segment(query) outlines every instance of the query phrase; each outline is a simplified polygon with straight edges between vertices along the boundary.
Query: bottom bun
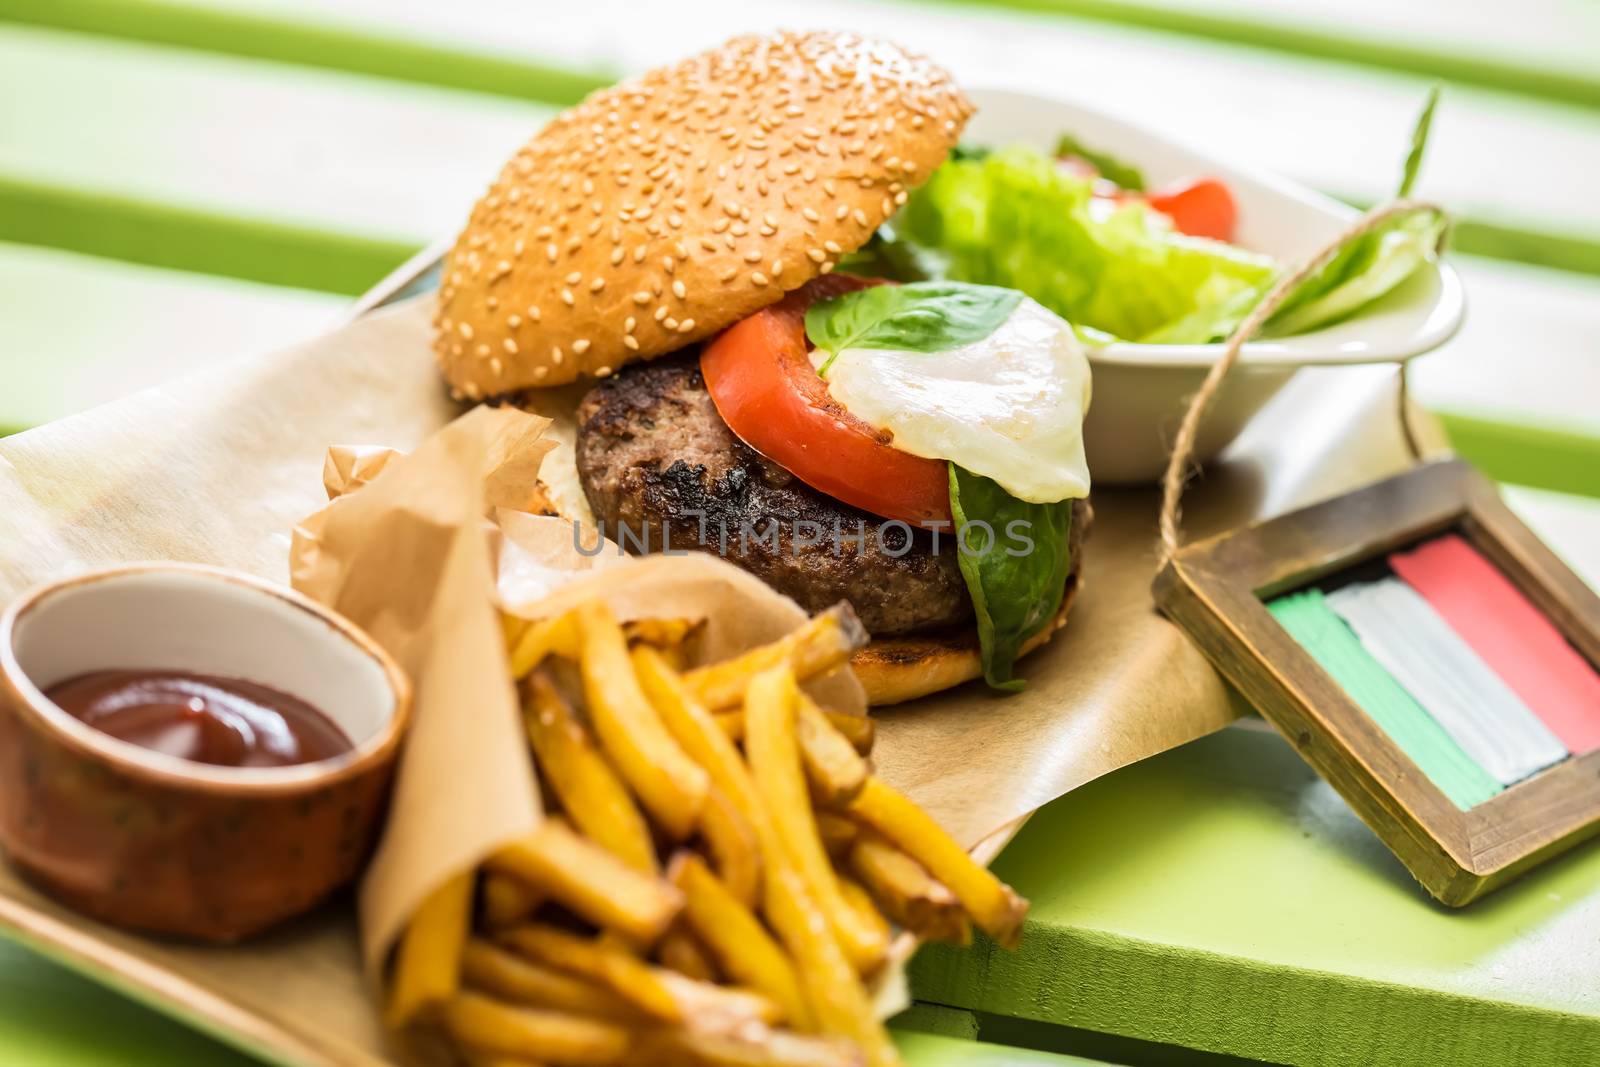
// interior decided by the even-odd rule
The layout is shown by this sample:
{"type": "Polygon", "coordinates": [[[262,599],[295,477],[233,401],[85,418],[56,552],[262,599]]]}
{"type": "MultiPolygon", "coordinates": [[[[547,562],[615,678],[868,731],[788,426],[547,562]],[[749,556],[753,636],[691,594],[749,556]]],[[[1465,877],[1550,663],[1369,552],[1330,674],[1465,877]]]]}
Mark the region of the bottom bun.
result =
{"type": "MultiPolygon", "coordinates": [[[[865,690],[868,702],[873,707],[904,702],[947,689],[983,676],[978,635],[975,629],[964,629],[940,635],[918,635],[874,640],[853,655],[850,665],[865,690]]],[[[1058,611],[1050,623],[1022,645],[1022,656],[1048,643],[1054,633],[1063,627],[1081,583],[1081,569],[1075,556],[1058,611]]]]}

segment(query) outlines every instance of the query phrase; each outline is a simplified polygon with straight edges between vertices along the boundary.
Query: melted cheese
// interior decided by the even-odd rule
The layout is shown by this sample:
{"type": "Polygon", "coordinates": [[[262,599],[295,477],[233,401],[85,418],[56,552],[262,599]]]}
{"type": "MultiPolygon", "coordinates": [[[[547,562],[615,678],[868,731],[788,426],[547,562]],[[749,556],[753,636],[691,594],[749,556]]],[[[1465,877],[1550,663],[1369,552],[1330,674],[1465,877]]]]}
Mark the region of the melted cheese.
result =
{"type": "MultiPolygon", "coordinates": [[[[949,461],[992,479],[1017,498],[1038,504],[1088,496],[1090,479],[1085,458],[1082,427],[1091,397],[1090,369],[1085,352],[1069,324],[1031,299],[1024,298],[1004,323],[984,340],[951,350],[932,353],[875,349],[843,349],[827,370],[828,393],[856,417],[893,435],[895,448],[915,455],[949,461]]],[[[828,353],[813,352],[813,363],[820,367],[828,353]]]]}

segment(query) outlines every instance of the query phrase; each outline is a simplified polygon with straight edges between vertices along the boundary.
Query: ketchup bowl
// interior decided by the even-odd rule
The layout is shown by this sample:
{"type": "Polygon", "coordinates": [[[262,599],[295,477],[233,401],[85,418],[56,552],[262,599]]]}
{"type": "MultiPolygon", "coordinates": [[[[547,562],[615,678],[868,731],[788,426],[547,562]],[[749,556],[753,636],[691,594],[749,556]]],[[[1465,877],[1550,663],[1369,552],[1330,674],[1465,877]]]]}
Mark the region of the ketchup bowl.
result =
{"type": "Polygon", "coordinates": [[[86,573],[32,589],[0,614],[0,844],[21,873],[65,904],[106,922],[156,933],[220,942],[238,941],[309,909],[356,876],[375,842],[410,708],[410,687],[398,666],[377,644],[341,616],[287,589],[244,575],[197,565],[160,563],[123,566],[86,573]]]}

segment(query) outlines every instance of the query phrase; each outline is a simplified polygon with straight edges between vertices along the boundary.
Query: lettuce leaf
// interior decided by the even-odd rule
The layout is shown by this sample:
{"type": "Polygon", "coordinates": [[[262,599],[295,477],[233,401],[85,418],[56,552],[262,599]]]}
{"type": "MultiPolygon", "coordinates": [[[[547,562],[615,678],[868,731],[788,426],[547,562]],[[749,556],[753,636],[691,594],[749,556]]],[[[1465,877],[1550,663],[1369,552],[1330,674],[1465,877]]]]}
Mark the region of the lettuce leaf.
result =
{"type": "MultiPolygon", "coordinates": [[[[1287,336],[1303,333],[1344,320],[1404,282],[1419,268],[1435,259],[1448,221],[1436,211],[1420,210],[1400,215],[1370,233],[1349,243],[1322,269],[1294,289],[1265,325],[1263,336],[1287,336]]],[[[1396,195],[1402,198],[1410,195],[1419,173],[1439,97],[1439,87],[1432,88],[1417,119],[1396,195]]]]}
{"type": "MultiPolygon", "coordinates": [[[[1260,295],[1278,270],[1272,259],[1215,242],[1174,233],[1164,217],[1139,203],[1112,205],[1092,197],[1092,182],[1061,170],[1049,157],[1025,147],[1010,147],[984,156],[947,161],[912,197],[895,223],[899,236],[941,255],[946,278],[1019,289],[1072,323],[1122,339],[1138,341],[1159,330],[1173,343],[1191,338],[1170,333],[1194,315],[1208,321],[1212,309],[1260,295]]],[[[1211,323],[1197,320],[1184,327],[1185,334],[1214,333],[1211,323]]]]}
{"type": "Polygon", "coordinates": [[[1071,564],[1069,544],[1072,500],[1039,505],[1018,500],[991,479],[965,470],[950,463],[950,501],[958,542],[958,561],[975,610],[984,677],[990,686],[1005,691],[1019,691],[1025,684],[1013,674],[1022,645],[1051,621],[1058,610],[1071,564]]]}

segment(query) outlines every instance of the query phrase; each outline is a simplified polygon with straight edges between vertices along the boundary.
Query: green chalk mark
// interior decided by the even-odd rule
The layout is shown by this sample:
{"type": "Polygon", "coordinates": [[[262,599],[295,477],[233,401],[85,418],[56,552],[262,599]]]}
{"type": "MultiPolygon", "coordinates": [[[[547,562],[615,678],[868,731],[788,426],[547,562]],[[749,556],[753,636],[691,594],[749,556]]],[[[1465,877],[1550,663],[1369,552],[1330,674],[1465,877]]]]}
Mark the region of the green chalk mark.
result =
{"type": "Polygon", "coordinates": [[[1276,619],[1321,665],[1443,793],[1464,811],[1500,792],[1500,785],[1470,758],[1411,695],[1368,653],[1354,633],[1327,605],[1320,590],[1312,589],[1277,598],[1267,606],[1276,619]]]}

